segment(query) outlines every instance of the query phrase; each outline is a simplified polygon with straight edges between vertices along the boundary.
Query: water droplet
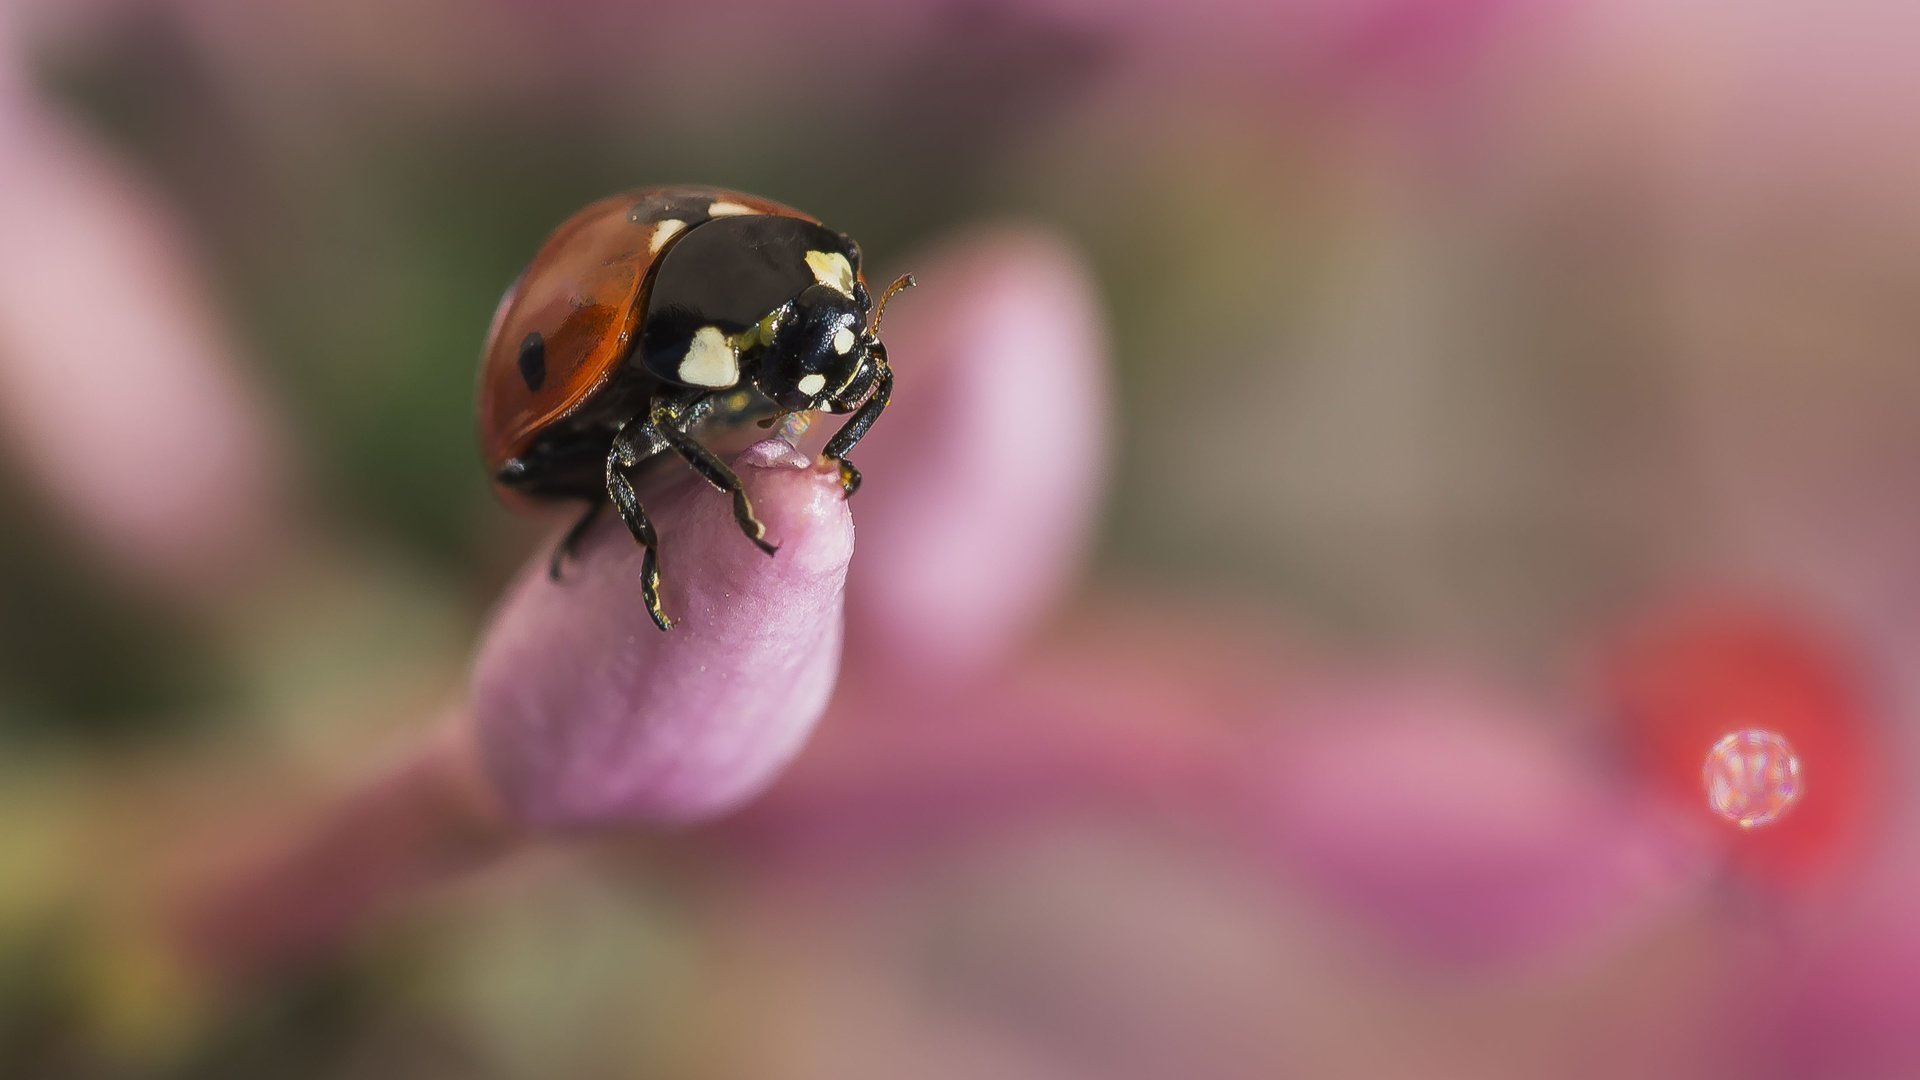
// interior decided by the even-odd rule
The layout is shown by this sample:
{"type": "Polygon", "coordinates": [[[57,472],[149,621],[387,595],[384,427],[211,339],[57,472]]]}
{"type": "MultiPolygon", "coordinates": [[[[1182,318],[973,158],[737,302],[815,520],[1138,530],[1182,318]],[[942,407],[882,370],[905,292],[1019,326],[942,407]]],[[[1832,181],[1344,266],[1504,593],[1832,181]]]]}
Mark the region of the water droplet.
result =
{"type": "Polygon", "coordinates": [[[1753,828],[1770,824],[1787,812],[1803,793],[1799,758],[1789,743],[1777,733],[1757,729],[1747,729],[1728,734],[1716,742],[1707,754],[1702,777],[1711,808],[1718,814],[1742,828],[1753,828]]]}

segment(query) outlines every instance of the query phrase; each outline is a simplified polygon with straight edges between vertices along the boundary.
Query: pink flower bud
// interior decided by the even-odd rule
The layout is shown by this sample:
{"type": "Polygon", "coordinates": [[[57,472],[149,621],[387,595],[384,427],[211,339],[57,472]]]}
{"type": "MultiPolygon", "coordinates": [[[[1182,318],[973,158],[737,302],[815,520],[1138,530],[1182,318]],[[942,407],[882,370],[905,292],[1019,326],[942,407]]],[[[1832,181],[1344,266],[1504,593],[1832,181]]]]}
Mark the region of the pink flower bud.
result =
{"type": "Polygon", "coordinates": [[[480,650],[473,680],[473,710],[484,761],[512,817],[540,826],[609,826],[694,820],[726,812],[760,791],[797,751],[825,708],[840,664],[844,583],[854,541],[851,516],[835,472],[818,468],[784,442],[768,441],[749,449],[733,462],[778,553],[770,558],[740,533],[726,497],[688,475],[665,474],[665,483],[642,495],[660,537],[664,603],[679,625],[664,634],[651,623],[640,593],[641,549],[611,512],[590,534],[558,583],[547,578],[545,551],[534,559],[498,609],[480,650]]]}

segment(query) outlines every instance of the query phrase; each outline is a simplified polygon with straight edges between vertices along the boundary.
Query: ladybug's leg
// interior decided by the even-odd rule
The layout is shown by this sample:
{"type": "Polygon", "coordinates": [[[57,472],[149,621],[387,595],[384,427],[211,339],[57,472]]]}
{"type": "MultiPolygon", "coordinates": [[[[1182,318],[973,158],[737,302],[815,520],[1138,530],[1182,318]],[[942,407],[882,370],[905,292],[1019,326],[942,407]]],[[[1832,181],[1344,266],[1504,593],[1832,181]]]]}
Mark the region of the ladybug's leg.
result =
{"type": "Polygon", "coordinates": [[[890,368],[882,366],[879,371],[874,390],[868,399],[852,417],[827,443],[823,450],[823,455],[837,464],[845,496],[849,498],[858,490],[862,479],[859,470],[845,457],[871,427],[890,402],[893,378],[890,368]]]}
{"type": "Polygon", "coordinates": [[[657,402],[651,412],[651,427],[654,433],[681,456],[704,478],[715,487],[732,498],[734,517],[745,535],[770,557],[777,551],[777,546],[765,539],[765,526],[755,516],[741,480],[724,462],[682,429],[682,412],[666,402],[657,402]]]}
{"type": "Polygon", "coordinates": [[[638,464],[642,456],[634,445],[633,436],[649,434],[646,423],[633,422],[616,435],[606,462],[606,486],[611,500],[635,540],[643,547],[642,570],[643,598],[651,618],[662,631],[670,630],[674,623],[665,613],[661,603],[656,534],[625,471],[638,464]]]}
{"type": "Polygon", "coordinates": [[[560,581],[563,563],[576,555],[578,545],[606,503],[595,498],[581,516],[570,528],[554,549],[550,557],[548,570],[550,580],[560,581]]]}

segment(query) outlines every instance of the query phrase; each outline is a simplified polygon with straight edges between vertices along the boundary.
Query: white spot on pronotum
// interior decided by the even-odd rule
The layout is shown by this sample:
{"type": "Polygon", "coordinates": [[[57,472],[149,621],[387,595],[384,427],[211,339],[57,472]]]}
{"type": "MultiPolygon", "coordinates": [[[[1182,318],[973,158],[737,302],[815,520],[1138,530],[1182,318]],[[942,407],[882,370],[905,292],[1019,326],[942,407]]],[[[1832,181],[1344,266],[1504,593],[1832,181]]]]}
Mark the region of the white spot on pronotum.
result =
{"type": "Polygon", "coordinates": [[[726,201],[715,201],[708,207],[708,212],[711,217],[717,217],[751,215],[757,212],[750,207],[736,202],[726,201]]]}
{"type": "Polygon", "coordinates": [[[730,387],[739,381],[738,358],[732,345],[718,327],[706,326],[697,330],[678,368],[679,379],[691,385],[719,388],[730,387]]]}
{"type": "Polygon", "coordinates": [[[686,223],[680,219],[666,219],[656,224],[648,243],[649,253],[657,256],[665,244],[686,227],[686,223]]]}
{"type": "Polygon", "coordinates": [[[809,251],[803,257],[818,282],[834,288],[851,298],[854,290],[854,276],[851,266],[845,256],[837,252],[809,251]]]}
{"type": "Polygon", "coordinates": [[[795,384],[800,393],[811,397],[823,390],[826,382],[825,375],[814,373],[803,377],[795,384]]]}
{"type": "Polygon", "coordinates": [[[842,327],[835,332],[831,344],[834,351],[840,355],[845,355],[853,349],[856,339],[854,332],[850,328],[842,327]]]}

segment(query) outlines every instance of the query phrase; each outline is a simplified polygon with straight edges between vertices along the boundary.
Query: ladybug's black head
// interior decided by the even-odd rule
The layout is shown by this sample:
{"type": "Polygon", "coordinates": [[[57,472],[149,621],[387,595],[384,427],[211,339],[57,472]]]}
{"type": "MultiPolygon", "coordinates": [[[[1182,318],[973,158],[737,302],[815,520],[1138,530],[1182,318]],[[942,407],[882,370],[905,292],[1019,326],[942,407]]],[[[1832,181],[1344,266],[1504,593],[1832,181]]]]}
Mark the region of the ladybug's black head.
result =
{"type": "Polygon", "coordinates": [[[826,284],[809,286],[791,304],[785,317],[780,321],[753,377],[757,388],[783,410],[797,412],[816,409],[831,412],[846,412],[858,406],[885,364],[885,351],[867,327],[865,305],[858,299],[826,284]]]}

